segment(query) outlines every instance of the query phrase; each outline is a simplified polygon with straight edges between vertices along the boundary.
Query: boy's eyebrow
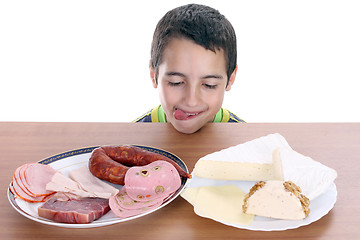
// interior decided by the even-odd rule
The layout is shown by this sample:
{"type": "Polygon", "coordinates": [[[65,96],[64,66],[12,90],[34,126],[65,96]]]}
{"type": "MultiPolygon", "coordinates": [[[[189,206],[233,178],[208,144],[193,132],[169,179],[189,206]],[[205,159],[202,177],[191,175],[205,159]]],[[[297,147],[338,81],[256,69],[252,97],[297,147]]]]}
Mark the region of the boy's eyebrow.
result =
{"type": "MultiPolygon", "coordinates": [[[[210,75],[206,75],[200,78],[203,79],[208,79],[212,78],[214,79],[218,79],[220,80],[224,78],[222,75],[216,74],[208,74],[210,75]]],[[[181,77],[186,78],[186,75],[182,73],[178,72],[166,72],[165,74],[168,76],[177,76],[181,77]]]]}
{"type": "Polygon", "coordinates": [[[219,80],[223,79],[223,76],[222,75],[214,74],[209,74],[211,75],[207,75],[201,78],[203,79],[207,79],[211,78],[215,79],[219,79],[219,80]]]}
{"type": "Polygon", "coordinates": [[[165,74],[168,76],[175,76],[186,77],[186,75],[179,72],[166,72],[165,74]]]}

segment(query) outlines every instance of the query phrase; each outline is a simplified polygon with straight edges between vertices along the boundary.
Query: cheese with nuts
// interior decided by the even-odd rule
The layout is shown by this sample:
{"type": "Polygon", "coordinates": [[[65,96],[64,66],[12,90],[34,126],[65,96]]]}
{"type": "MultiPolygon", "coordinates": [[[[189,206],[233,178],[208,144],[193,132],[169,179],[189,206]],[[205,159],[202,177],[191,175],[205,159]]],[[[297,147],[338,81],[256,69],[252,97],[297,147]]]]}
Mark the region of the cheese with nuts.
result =
{"type": "Polygon", "coordinates": [[[309,199],[301,194],[301,189],[296,185],[290,181],[270,181],[264,182],[262,181],[257,183],[251,188],[249,193],[245,197],[243,207],[244,213],[279,219],[292,220],[300,220],[307,217],[310,211],[309,206],[309,199]]]}

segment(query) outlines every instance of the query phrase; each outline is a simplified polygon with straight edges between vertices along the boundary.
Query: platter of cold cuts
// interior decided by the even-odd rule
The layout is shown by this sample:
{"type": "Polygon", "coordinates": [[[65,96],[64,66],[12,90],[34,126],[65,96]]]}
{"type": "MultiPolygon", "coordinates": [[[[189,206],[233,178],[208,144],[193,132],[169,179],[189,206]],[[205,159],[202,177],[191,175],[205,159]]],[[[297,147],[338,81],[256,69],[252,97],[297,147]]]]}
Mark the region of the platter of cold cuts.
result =
{"type": "Polygon", "coordinates": [[[164,150],[148,146],[128,145],[120,145],[116,146],[98,146],[82,148],[61,153],[34,163],[27,163],[18,167],[15,171],[7,192],[9,202],[16,211],[30,219],[45,224],[70,228],[89,228],[109,225],[131,220],[147,215],[164,207],[175,199],[182,192],[191,176],[188,171],[186,164],[177,156],[164,150]]]}

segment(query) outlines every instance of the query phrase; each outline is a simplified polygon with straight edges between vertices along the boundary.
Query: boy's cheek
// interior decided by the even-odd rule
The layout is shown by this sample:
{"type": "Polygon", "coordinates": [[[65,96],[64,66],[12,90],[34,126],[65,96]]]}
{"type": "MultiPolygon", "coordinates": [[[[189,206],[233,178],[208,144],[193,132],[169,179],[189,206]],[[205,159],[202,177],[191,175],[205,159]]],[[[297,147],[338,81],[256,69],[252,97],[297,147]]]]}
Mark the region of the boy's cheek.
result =
{"type": "Polygon", "coordinates": [[[164,104],[165,101],[167,104],[168,105],[175,103],[177,101],[179,93],[180,92],[173,89],[161,86],[161,87],[158,88],[161,100],[162,100],[163,104],[164,104]]]}

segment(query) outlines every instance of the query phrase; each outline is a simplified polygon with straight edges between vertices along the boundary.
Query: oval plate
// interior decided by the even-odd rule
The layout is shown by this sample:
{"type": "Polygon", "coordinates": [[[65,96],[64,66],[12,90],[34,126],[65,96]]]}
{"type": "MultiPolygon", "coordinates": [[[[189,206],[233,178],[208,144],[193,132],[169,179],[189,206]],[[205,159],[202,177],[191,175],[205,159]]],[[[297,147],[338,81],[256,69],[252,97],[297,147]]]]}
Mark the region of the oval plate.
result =
{"type": "MultiPolygon", "coordinates": [[[[135,219],[149,214],[162,208],[174,200],[183,190],[188,182],[188,178],[182,178],[181,185],[178,190],[165,200],[161,206],[148,212],[127,218],[119,218],[111,211],[100,218],[88,224],[80,224],[58,223],[38,216],[37,209],[44,203],[30,203],[16,197],[8,187],[7,193],[8,199],[13,208],[22,215],[32,220],[45,224],[62,227],[71,228],[89,228],[105,226],[135,219]]],[[[68,172],[83,166],[87,166],[92,151],[99,146],[93,146],[95,147],[90,147],[73,150],[62,153],[44,159],[38,162],[40,163],[49,165],[56,170],[68,176],[68,172]]],[[[169,158],[176,162],[184,171],[188,172],[187,166],[180,158],[173,154],[164,150],[147,146],[132,145],[148,151],[160,154],[169,158]]],[[[122,186],[113,184],[112,185],[118,188],[122,186]]]]}

